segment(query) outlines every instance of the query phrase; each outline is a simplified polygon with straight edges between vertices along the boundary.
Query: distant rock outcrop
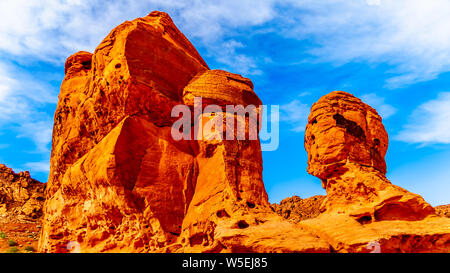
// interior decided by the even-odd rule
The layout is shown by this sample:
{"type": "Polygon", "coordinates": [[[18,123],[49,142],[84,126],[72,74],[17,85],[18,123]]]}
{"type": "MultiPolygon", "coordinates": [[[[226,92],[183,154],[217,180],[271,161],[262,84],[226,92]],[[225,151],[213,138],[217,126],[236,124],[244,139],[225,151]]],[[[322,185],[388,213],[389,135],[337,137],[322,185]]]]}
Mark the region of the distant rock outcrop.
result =
{"type": "Polygon", "coordinates": [[[177,28],[166,13],[154,11],[145,17],[118,25],[103,41],[93,53],[79,52],[68,58],[55,117],[50,171],[39,250],[43,252],[68,252],[71,245],[76,244],[81,252],[321,252],[340,251],[369,252],[364,246],[376,239],[382,250],[391,252],[440,251],[450,249],[450,219],[437,217],[432,207],[419,196],[391,184],[384,176],[386,169],[384,158],[387,148],[387,135],[376,112],[348,93],[334,92],[320,100],[313,107],[306,132],[305,146],[310,157],[308,171],[322,179],[327,195],[319,210],[324,212],[316,216],[317,203],[304,202],[302,209],[312,207],[299,221],[289,221],[275,213],[269,202],[262,178],[262,157],[259,139],[238,139],[239,129],[227,125],[228,118],[243,121],[246,136],[260,128],[257,118],[260,114],[259,107],[243,115],[232,111],[225,105],[260,105],[261,101],[253,90],[252,82],[242,76],[219,70],[210,70],[193,46],[177,28]],[[202,126],[187,125],[188,134],[199,138],[176,140],[172,137],[172,125],[179,118],[171,116],[175,105],[192,110],[188,117],[206,126],[210,120],[223,127],[226,134],[235,135],[233,140],[218,137],[218,128],[205,133],[202,126]],[[201,97],[203,114],[196,114],[195,109],[198,105],[194,97],[201,97]],[[224,113],[216,116],[217,108],[224,113]]]}
{"type": "Polygon", "coordinates": [[[45,184],[31,178],[29,172],[25,171],[25,172],[16,173],[11,169],[0,163],[0,218],[4,218],[6,220],[18,220],[35,221],[42,216],[42,209],[45,198],[45,184]]]}
{"type": "Polygon", "coordinates": [[[450,204],[448,205],[442,205],[435,207],[436,213],[441,216],[443,217],[447,217],[450,218],[450,204]]]}
{"type": "Polygon", "coordinates": [[[321,195],[317,195],[304,199],[303,199],[298,196],[294,196],[287,198],[283,199],[279,204],[273,204],[271,205],[274,211],[281,216],[294,222],[297,223],[303,220],[314,218],[321,214],[320,207],[326,196],[321,195]]]}

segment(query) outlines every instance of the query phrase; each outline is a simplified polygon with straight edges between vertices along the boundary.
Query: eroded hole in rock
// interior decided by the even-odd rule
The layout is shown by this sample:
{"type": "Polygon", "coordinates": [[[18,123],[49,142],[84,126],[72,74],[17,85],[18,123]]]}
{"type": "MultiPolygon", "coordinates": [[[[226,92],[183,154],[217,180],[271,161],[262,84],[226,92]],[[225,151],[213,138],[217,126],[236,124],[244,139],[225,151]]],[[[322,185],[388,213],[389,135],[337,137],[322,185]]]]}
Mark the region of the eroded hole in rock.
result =
{"type": "Polygon", "coordinates": [[[244,229],[250,226],[249,225],[245,220],[241,220],[237,222],[236,225],[239,229],[244,229]]]}
{"type": "Polygon", "coordinates": [[[208,158],[212,157],[214,154],[216,147],[213,145],[208,145],[207,147],[206,145],[205,153],[205,157],[208,158]]]}
{"type": "Polygon", "coordinates": [[[359,139],[365,139],[365,134],[363,129],[355,122],[347,119],[343,116],[339,114],[334,114],[333,117],[336,121],[336,125],[342,128],[345,128],[347,133],[359,139]]]}
{"type": "Polygon", "coordinates": [[[81,63],[83,67],[83,69],[90,70],[91,68],[91,61],[89,60],[90,61],[86,61],[81,63]]]}
{"type": "Polygon", "coordinates": [[[377,138],[376,138],[373,140],[375,145],[379,145],[380,144],[380,140],[377,138]]]}
{"type": "Polygon", "coordinates": [[[398,203],[389,203],[384,205],[380,208],[376,210],[374,216],[376,221],[397,220],[405,220],[412,221],[425,219],[424,218],[428,215],[425,213],[422,214],[415,211],[410,207],[406,204],[398,203]]]}
{"type": "Polygon", "coordinates": [[[357,220],[359,223],[364,225],[365,224],[371,223],[372,221],[372,217],[370,215],[366,215],[364,216],[363,216],[357,219],[357,220]]]}
{"type": "Polygon", "coordinates": [[[217,211],[216,215],[218,215],[216,216],[220,218],[225,217],[230,217],[228,213],[227,213],[225,209],[223,209],[218,211],[217,211]]]}
{"type": "Polygon", "coordinates": [[[285,215],[285,218],[289,218],[291,214],[291,210],[286,210],[285,213],[284,217],[285,215]]]}
{"type": "Polygon", "coordinates": [[[313,125],[317,123],[317,120],[315,119],[310,123],[313,125]]]}
{"type": "Polygon", "coordinates": [[[115,65],[116,70],[117,69],[121,67],[121,64],[119,63],[115,65]]]}
{"type": "Polygon", "coordinates": [[[255,204],[251,202],[247,202],[247,206],[250,208],[254,208],[255,206],[255,204]]]}
{"type": "Polygon", "coordinates": [[[195,235],[189,238],[189,242],[191,246],[198,245],[202,244],[203,241],[206,236],[205,234],[201,233],[197,234],[195,234],[195,235]]]}

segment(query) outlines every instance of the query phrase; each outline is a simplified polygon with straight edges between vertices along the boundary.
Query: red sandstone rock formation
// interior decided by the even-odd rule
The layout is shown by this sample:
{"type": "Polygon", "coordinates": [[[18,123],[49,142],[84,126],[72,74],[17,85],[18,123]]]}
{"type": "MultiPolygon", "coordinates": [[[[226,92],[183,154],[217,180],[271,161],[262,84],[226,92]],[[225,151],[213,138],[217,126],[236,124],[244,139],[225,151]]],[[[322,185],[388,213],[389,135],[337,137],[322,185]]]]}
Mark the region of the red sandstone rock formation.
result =
{"type": "Polygon", "coordinates": [[[19,220],[34,221],[38,220],[42,215],[42,206],[44,202],[44,196],[45,184],[31,178],[29,172],[24,172],[16,173],[2,164],[0,164],[0,218],[19,220]]]}
{"type": "Polygon", "coordinates": [[[315,218],[321,214],[320,208],[326,196],[321,195],[317,195],[304,199],[300,198],[299,196],[293,196],[285,199],[280,202],[280,204],[273,204],[271,205],[274,211],[278,214],[284,218],[297,223],[303,220],[315,218]]]}
{"type": "Polygon", "coordinates": [[[294,223],[284,219],[271,209],[262,179],[262,159],[259,139],[229,140],[219,135],[216,129],[204,132],[209,120],[224,127],[227,134],[238,136],[239,131],[227,123],[227,119],[244,122],[243,130],[247,136],[258,130],[259,108],[248,109],[249,113],[240,115],[224,106],[240,104],[244,106],[261,104],[249,79],[220,70],[210,70],[193,46],[175,26],[167,14],[153,11],[148,16],[121,24],[108,35],[92,54],[81,51],[68,58],[55,117],[50,174],[44,209],[44,221],[38,249],[44,252],[68,252],[68,245],[79,244],[81,252],[299,252],[362,251],[368,240],[377,239],[382,241],[384,250],[427,251],[436,246],[438,250],[447,249],[450,225],[433,216],[434,211],[423,199],[391,184],[383,177],[386,170],[384,157],[387,147],[387,135],[376,112],[347,93],[331,94],[346,100],[323,99],[313,111],[307,130],[306,148],[311,155],[309,171],[323,180],[328,192],[324,208],[327,212],[314,219],[294,223]],[[171,125],[179,118],[170,116],[174,106],[179,105],[194,109],[197,96],[202,96],[204,114],[190,116],[194,122],[203,121],[203,126],[192,127],[189,134],[199,138],[175,141],[171,134],[171,125]],[[389,227],[391,218],[400,220],[394,231],[384,236],[385,226],[364,229],[366,222],[383,223],[389,227]],[[416,246],[409,246],[399,234],[429,238],[416,246]],[[216,105],[225,113],[212,115],[206,106],[216,105]],[[423,226],[409,227],[412,219],[423,226]],[[441,229],[432,228],[435,223],[441,223],[441,229]],[[356,235],[350,236],[348,230],[356,231],[356,235]],[[332,138],[332,144],[326,142],[332,138]]]}
{"type": "Polygon", "coordinates": [[[308,153],[308,172],[320,178],[323,186],[327,191],[327,196],[323,205],[327,212],[335,211],[352,215],[359,221],[386,220],[419,220],[434,213],[434,209],[420,197],[392,184],[385,178],[386,168],[384,157],[387,151],[388,143],[388,136],[381,121],[380,117],[375,110],[350,94],[342,91],[335,91],[323,97],[317,102],[312,107],[305,133],[305,147],[308,153]]]}
{"type": "Polygon", "coordinates": [[[435,216],[435,210],[419,196],[392,184],[385,176],[386,166],[384,159],[388,145],[388,137],[380,118],[375,110],[350,94],[342,91],[335,91],[323,97],[312,106],[305,133],[305,147],[308,153],[308,172],[320,178],[327,194],[321,209],[324,213],[315,219],[304,221],[301,225],[322,238],[326,238],[336,251],[364,251],[364,247],[371,241],[377,241],[381,246],[382,251],[396,252],[423,251],[447,251],[450,247],[450,221],[435,216]]]}
{"type": "Polygon", "coordinates": [[[441,216],[443,217],[447,217],[450,218],[450,205],[442,205],[435,207],[436,213],[441,216]]]}
{"type": "MultiPolygon", "coordinates": [[[[112,31],[93,53],[80,52],[68,58],[55,118],[50,175],[45,206],[45,217],[39,250],[46,252],[66,252],[69,242],[78,242],[82,252],[116,252],[195,251],[230,252],[243,251],[288,252],[297,251],[324,252],[329,250],[328,244],[300,228],[287,222],[271,211],[262,179],[262,163],[259,139],[234,141],[210,138],[204,135],[198,140],[172,140],[171,126],[175,119],[170,116],[173,105],[184,104],[193,108],[193,96],[202,96],[204,105],[215,104],[223,107],[227,104],[259,105],[260,101],[254,92],[251,80],[224,71],[210,70],[194,48],[165,13],[153,12],[146,17],[123,23],[112,31]]],[[[226,112],[223,117],[225,125],[227,116],[246,121],[245,132],[258,128],[256,123],[248,122],[253,117],[226,112]]],[[[208,121],[216,117],[207,114],[192,118],[208,121]]]]}

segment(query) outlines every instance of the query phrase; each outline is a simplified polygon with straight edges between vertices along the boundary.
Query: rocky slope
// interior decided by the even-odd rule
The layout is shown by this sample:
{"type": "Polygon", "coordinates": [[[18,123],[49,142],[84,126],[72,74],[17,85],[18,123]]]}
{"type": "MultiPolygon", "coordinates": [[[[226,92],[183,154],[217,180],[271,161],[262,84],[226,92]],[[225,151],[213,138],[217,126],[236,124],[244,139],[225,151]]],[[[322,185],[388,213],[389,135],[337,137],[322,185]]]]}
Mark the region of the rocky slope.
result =
{"type": "Polygon", "coordinates": [[[29,172],[24,172],[16,173],[4,165],[0,163],[0,253],[11,251],[32,252],[37,250],[38,237],[40,232],[42,211],[45,195],[45,184],[31,178],[29,172]],[[14,247],[9,245],[14,243],[14,247]]]}
{"type": "Polygon", "coordinates": [[[271,205],[273,210],[278,214],[284,218],[292,221],[296,223],[308,219],[315,218],[321,214],[320,208],[322,203],[326,197],[322,195],[317,195],[309,198],[303,199],[298,196],[294,196],[283,199],[279,205],[275,203],[271,205]]]}
{"type": "MultiPolygon", "coordinates": [[[[294,196],[283,199],[279,204],[275,203],[271,205],[274,211],[278,214],[284,218],[297,223],[304,220],[318,217],[322,213],[321,206],[326,197],[322,195],[318,195],[303,199],[298,196],[294,196]]],[[[450,217],[450,205],[441,205],[435,207],[436,214],[443,217],[450,217]]]]}
{"type": "Polygon", "coordinates": [[[24,172],[16,173],[9,168],[2,164],[0,164],[0,218],[13,218],[19,220],[24,220],[32,221],[38,219],[42,216],[42,208],[45,198],[45,184],[31,178],[29,172],[24,172]]]}
{"type": "MultiPolygon", "coordinates": [[[[320,252],[341,251],[368,252],[365,246],[376,239],[386,252],[446,251],[450,249],[450,219],[438,217],[434,209],[419,196],[393,185],[385,178],[386,166],[384,159],[388,143],[387,134],[376,111],[348,93],[334,92],[326,96],[313,106],[306,132],[305,147],[309,154],[308,171],[321,179],[328,194],[319,207],[322,215],[302,221],[288,221],[276,213],[269,203],[262,177],[262,155],[257,133],[260,101],[249,79],[222,70],[210,70],[196,50],[165,13],[155,11],[145,17],[126,22],[113,29],[93,53],[79,52],[67,58],[54,124],[50,176],[46,192],[43,225],[38,248],[43,252],[67,252],[70,245],[77,244],[81,252],[320,252]],[[184,115],[194,123],[183,123],[184,139],[176,139],[174,135],[181,135],[171,127],[184,115]],[[246,113],[237,113],[225,105],[256,105],[246,113]],[[240,122],[243,126],[229,126],[228,119],[240,122]],[[239,138],[242,133],[256,138],[239,138]],[[201,105],[195,98],[202,97],[201,105]],[[226,133],[221,135],[220,126],[226,133]]],[[[304,216],[313,217],[317,206],[303,202],[310,210],[304,216]]]]}
{"type": "Polygon", "coordinates": [[[443,205],[435,207],[436,213],[441,216],[444,217],[449,217],[450,219],[450,204],[448,205],[443,205]]]}

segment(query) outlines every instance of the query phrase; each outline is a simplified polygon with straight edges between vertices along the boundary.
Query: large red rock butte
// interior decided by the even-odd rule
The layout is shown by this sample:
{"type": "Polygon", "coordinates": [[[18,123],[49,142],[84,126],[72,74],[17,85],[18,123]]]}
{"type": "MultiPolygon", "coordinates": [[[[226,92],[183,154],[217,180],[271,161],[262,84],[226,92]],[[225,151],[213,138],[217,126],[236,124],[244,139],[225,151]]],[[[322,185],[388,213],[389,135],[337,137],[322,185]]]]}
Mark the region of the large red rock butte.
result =
{"type": "Polygon", "coordinates": [[[217,132],[200,133],[203,128],[190,128],[193,135],[202,136],[198,139],[175,141],[171,134],[171,125],[179,118],[170,116],[174,106],[179,105],[195,108],[195,97],[202,97],[203,106],[216,105],[224,111],[223,116],[208,113],[192,117],[192,121],[222,121],[226,132],[231,132],[226,122],[227,116],[245,122],[246,134],[259,127],[253,115],[240,115],[228,111],[225,105],[260,105],[261,101],[253,90],[252,82],[242,76],[219,70],[210,70],[195,48],[177,28],[166,13],[155,11],[145,17],[125,22],[112,30],[93,53],[79,52],[67,58],[54,124],[51,161],[39,250],[43,252],[66,252],[75,244],[84,252],[293,252],[368,251],[364,245],[378,238],[385,251],[426,251],[449,249],[450,222],[434,215],[434,211],[423,199],[389,183],[384,176],[386,168],[383,158],[387,148],[387,135],[376,112],[352,96],[344,93],[338,95],[353,103],[334,109],[335,102],[326,98],[318,102],[336,112],[329,116],[321,107],[313,108],[307,133],[306,148],[313,156],[308,170],[322,179],[329,194],[322,207],[327,211],[316,218],[295,223],[279,216],[270,206],[262,178],[262,158],[259,140],[227,140],[215,137],[217,132]],[[318,145],[334,134],[340,151],[318,145]],[[420,237],[418,245],[412,246],[405,236],[420,237]],[[355,150],[348,151],[348,141],[352,141],[355,150]],[[358,234],[347,238],[349,228],[358,234]],[[330,131],[322,135],[317,126],[330,131]],[[395,228],[389,229],[393,219],[397,220],[395,228]],[[331,223],[338,223],[333,234],[331,223]],[[309,142],[313,134],[316,141],[309,142]]]}
{"type": "MultiPolygon", "coordinates": [[[[79,243],[82,252],[154,252],[211,251],[215,252],[258,251],[307,251],[324,252],[329,250],[328,244],[300,228],[294,226],[271,211],[262,179],[262,161],[259,140],[230,141],[204,137],[199,140],[173,140],[170,127],[176,119],[171,117],[171,110],[176,105],[183,104],[193,108],[194,96],[202,96],[204,105],[215,104],[222,106],[229,104],[262,104],[253,90],[251,81],[238,75],[218,70],[210,70],[193,46],[177,28],[166,13],[152,12],[148,16],[124,23],[115,28],[96,49],[94,53],[80,52],[69,57],[66,63],[66,75],[62,85],[55,117],[50,175],[45,206],[45,218],[39,249],[44,252],[67,252],[68,244],[79,243]],[[279,230],[288,230],[292,233],[285,232],[278,234],[279,230]]],[[[211,116],[206,115],[193,118],[209,120],[211,116]]],[[[224,113],[224,118],[236,113],[224,113]]]]}

